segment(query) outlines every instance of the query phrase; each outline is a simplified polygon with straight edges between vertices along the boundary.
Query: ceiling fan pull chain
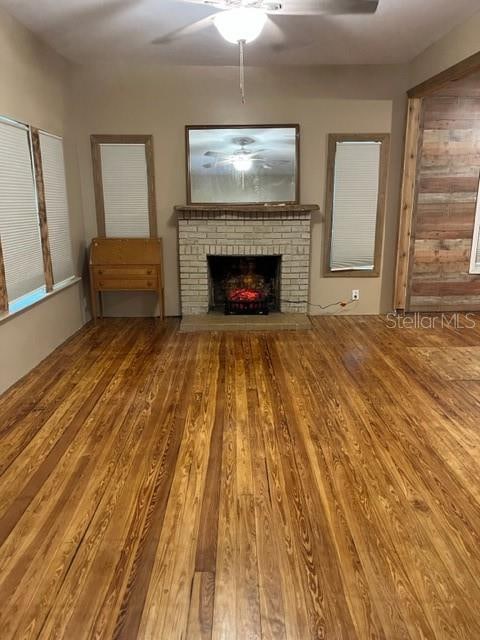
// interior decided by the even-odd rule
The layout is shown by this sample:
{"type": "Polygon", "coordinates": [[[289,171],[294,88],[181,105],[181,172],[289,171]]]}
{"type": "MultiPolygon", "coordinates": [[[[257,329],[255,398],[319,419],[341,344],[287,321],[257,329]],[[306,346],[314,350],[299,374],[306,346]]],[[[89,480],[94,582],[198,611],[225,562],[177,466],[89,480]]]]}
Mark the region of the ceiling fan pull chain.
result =
{"type": "Polygon", "coordinates": [[[244,55],[244,46],[247,42],[244,40],[239,40],[240,67],[240,85],[241,99],[243,105],[246,101],[245,94],[245,78],[244,55]]]}

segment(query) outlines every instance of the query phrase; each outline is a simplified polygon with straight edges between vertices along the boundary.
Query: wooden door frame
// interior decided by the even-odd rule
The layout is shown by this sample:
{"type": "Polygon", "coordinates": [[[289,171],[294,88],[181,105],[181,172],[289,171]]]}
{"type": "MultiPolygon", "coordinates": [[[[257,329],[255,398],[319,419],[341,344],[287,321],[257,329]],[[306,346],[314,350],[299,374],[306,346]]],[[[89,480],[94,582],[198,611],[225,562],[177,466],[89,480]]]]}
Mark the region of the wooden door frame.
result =
{"type": "Polygon", "coordinates": [[[409,284],[410,260],[413,244],[413,223],[417,192],[417,177],[422,138],[422,124],[423,98],[409,98],[408,103],[403,170],[398,237],[394,297],[394,310],[403,310],[407,309],[407,301],[409,284]]]}
{"type": "Polygon", "coordinates": [[[408,310],[408,302],[411,258],[413,247],[414,217],[417,192],[417,184],[418,164],[422,139],[422,124],[423,102],[424,98],[433,95],[451,83],[464,78],[480,70],[480,51],[471,56],[410,89],[407,93],[408,103],[401,197],[397,251],[394,293],[394,309],[398,311],[408,310]]]}
{"type": "Polygon", "coordinates": [[[407,94],[409,98],[421,98],[426,97],[435,93],[452,82],[460,80],[474,73],[480,71],[480,51],[447,69],[442,71],[434,76],[408,90],[407,94]]]}

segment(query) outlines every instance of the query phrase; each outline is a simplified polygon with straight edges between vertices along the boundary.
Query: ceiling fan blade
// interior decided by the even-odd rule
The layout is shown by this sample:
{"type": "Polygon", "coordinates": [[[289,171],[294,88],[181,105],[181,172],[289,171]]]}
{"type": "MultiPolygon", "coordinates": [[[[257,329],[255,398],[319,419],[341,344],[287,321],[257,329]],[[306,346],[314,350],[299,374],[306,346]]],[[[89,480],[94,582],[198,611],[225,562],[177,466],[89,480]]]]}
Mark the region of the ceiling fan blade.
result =
{"type": "Polygon", "coordinates": [[[264,148],[260,148],[262,149],[257,149],[250,151],[245,152],[251,157],[255,157],[257,155],[268,151],[268,149],[264,148]],[[255,155],[252,155],[253,154],[255,155]]]}
{"type": "Polygon", "coordinates": [[[285,16],[280,13],[269,15],[269,20],[274,29],[274,41],[270,48],[275,52],[280,53],[287,51],[298,49],[311,45],[313,40],[306,32],[304,26],[300,29],[296,28],[296,17],[294,16],[288,20],[285,20],[285,16]]]}
{"type": "Polygon", "coordinates": [[[209,27],[213,22],[213,15],[210,15],[195,22],[175,30],[169,33],[159,37],[153,40],[152,44],[157,45],[164,45],[186,37],[194,35],[209,27]]]}
{"type": "Polygon", "coordinates": [[[212,151],[208,151],[203,154],[203,155],[207,157],[215,157],[213,158],[222,157],[226,157],[227,155],[227,154],[220,152],[212,151]]]}
{"type": "Polygon", "coordinates": [[[227,159],[227,160],[211,162],[202,165],[204,169],[205,168],[209,169],[211,168],[218,167],[234,163],[234,159],[227,159]]]}
{"type": "Polygon", "coordinates": [[[354,14],[372,14],[376,12],[379,4],[379,0],[285,0],[280,10],[272,12],[270,15],[307,15],[326,14],[331,15],[354,14]]]}
{"type": "Polygon", "coordinates": [[[185,4],[193,4],[202,5],[215,8],[222,10],[230,8],[228,5],[232,5],[232,7],[236,6],[236,2],[232,2],[229,0],[178,0],[185,4]]]}

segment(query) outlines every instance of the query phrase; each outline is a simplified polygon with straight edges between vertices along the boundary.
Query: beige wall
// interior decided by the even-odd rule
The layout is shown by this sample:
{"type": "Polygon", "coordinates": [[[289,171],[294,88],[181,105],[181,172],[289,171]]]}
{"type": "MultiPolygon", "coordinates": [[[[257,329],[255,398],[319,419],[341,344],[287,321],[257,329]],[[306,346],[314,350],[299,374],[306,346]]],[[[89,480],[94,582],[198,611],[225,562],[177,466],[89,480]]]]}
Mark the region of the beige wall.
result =
{"type": "Polygon", "coordinates": [[[451,31],[445,36],[428,48],[413,60],[410,66],[410,87],[414,86],[476,53],[480,50],[480,11],[471,18],[451,31]]]}
{"type": "Polygon", "coordinates": [[[0,393],[14,383],[28,372],[83,325],[81,310],[81,287],[74,285],[61,292],[56,293],[49,299],[40,303],[0,325],[0,393]]]}
{"type": "MultiPolygon", "coordinates": [[[[151,65],[114,67],[110,65],[78,68],[73,79],[72,108],[76,112],[78,150],[81,172],[86,234],[88,240],[97,234],[89,140],[91,134],[144,133],[154,136],[159,233],[165,238],[165,254],[167,315],[179,314],[179,300],[176,231],[176,221],[173,214],[173,205],[185,203],[185,167],[184,126],[188,124],[277,123],[301,123],[301,198],[303,203],[319,203],[323,211],[326,171],[326,146],[328,133],[393,132],[385,245],[390,253],[395,244],[398,209],[398,187],[407,71],[406,67],[337,67],[310,69],[249,68],[247,74],[247,105],[241,106],[238,90],[238,70],[234,68],[173,67],[167,68],[151,65]]],[[[323,224],[318,216],[313,227],[311,282],[311,302],[324,305],[343,299],[350,299],[352,288],[360,289],[361,301],[347,311],[368,314],[390,309],[392,298],[393,262],[391,254],[385,257],[381,278],[323,278],[321,264],[323,252],[323,224]]],[[[151,313],[153,303],[145,297],[133,294],[128,297],[112,297],[106,309],[113,314],[151,313]]]]}
{"type": "MultiPolygon", "coordinates": [[[[65,134],[67,129],[67,98],[70,69],[68,64],[40,42],[4,12],[0,11],[0,114],[16,119],[60,135],[65,134]]],[[[60,292],[31,309],[0,324],[0,392],[26,373],[82,325],[83,321],[81,286],[77,284],[67,290],[60,292]]],[[[75,167],[76,156],[71,137],[66,136],[66,152],[69,168],[69,183],[75,256],[79,266],[83,255],[84,232],[75,167]]]]}

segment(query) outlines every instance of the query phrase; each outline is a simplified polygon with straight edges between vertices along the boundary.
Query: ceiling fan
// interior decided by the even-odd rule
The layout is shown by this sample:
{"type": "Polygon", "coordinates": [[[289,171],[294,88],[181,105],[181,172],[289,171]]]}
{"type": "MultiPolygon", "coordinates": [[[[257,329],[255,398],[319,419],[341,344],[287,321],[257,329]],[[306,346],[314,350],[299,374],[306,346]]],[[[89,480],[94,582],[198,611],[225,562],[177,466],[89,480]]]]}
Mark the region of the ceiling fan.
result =
{"type": "Polygon", "coordinates": [[[269,161],[266,157],[262,156],[269,149],[255,149],[249,150],[248,147],[255,144],[256,140],[249,136],[241,136],[232,139],[231,143],[239,148],[230,154],[216,151],[208,151],[203,155],[210,160],[201,166],[206,169],[210,169],[219,166],[226,165],[230,165],[237,171],[244,173],[249,171],[252,167],[254,163],[260,163],[264,169],[271,169],[278,164],[283,164],[289,161],[279,160],[269,161]]]}
{"type": "Polygon", "coordinates": [[[347,14],[374,14],[378,8],[379,0],[198,0],[178,0],[186,4],[202,4],[215,10],[213,14],[178,29],[155,40],[153,44],[167,44],[179,39],[196,34],[209,26],[213,23],[222,37],[228,42],[239,46],[240,60],[240,84],[242,103],[245,103],[244,78],[244,46],[259,37],[268,21],[273,22],[276,28],[281,30],[282,22],[290,16],[340,15],[347,14]]]}

